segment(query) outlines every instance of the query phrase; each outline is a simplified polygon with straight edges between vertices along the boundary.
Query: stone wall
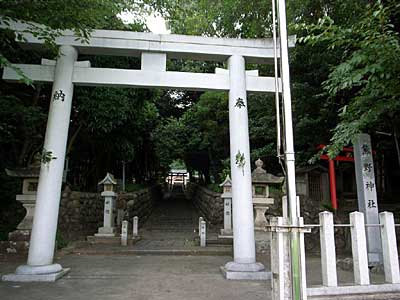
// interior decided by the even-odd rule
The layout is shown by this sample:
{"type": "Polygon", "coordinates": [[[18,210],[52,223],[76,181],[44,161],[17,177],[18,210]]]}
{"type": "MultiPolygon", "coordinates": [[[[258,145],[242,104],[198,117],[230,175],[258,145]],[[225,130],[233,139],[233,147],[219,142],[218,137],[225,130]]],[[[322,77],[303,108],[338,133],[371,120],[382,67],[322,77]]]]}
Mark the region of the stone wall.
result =
{"type": "Polygon", "coordinates": [[[124,220],[125,219],[132,223],[133,217],[138,215],[139,221],[139,227],[143,225],[152,212],[156,201],[162,198],[162,186],[158,184],[151,187],[138,191],[130,193],[120,193],[118,197],[117,204],[117,209],[123,209],[125,212],[124,220]]]}
{"type": "Polygon", "coordinates": [[[224,205],[223,200],[220,193],[216,193],[204,187],[194,183],[188,182],[186,187],[185,194],[187,198],[192,200],[195,206],[199,211],[202,216],[206,218],[207,221],[214,225],[217,224],[223,224],[223,215],[224,205]]]}
{"type": "MultiPolygon", "coordinates": [[[[321,202],[312,199],[305,196],[300,196],[300,214],[304,219],[304,224],[319,224],[319,213],[327,209],[323,207],[321,202]]],[[[351,252],[350,233],[350,227],[335,227],[335,238],[337,253],[340,254],[346,254],[351,252]]],[[[318,254],[320,251],[320,241],[319,228],[315,227],[311,229],[311,233],[305,233],[305,245],[307,253],[313,253],[318,254]]],[[[273,217],[282,215],[282,203],[281,199],[282,195],[277,193],[272,195],[275,200],[275,202],[266,213],[268,222],[273,217]]],[[[334,216],[334,224],[349,224],[349,216],[348,214],[356,209],[349,210],[344,207],[340,207],[338,214],[334,216]]]]}
{"type": "MultiPolygon", "coordinates": [[[[92,235],[97,232],[99,227],[103,226],[103,220],[104,200],[99,193],[90,193],[71,191],[66,189],[62,194],[59,217],[58,230],[61,237],[66,240],[75,240],[84,239],[87,235],[92,235]]],[[[161,188],[158,184],[154,186],[130,193],[119,193],[117,197],[116,208],[124,210],[124,219],[131,221],[134,216],[139,216],[139,224],[143,223],[151,213],[154,206],[155,201],[161,197],[161,188]]],[[[116,211],[115,216],[118,216],[116,211]]]]}
{"type": "MultiPolygon", "coordinates": [[[[67,187],[62,194],[59,213],[57,242],[60,246],[64,246],[66,241],[83,240],[86,236],[95,234],[103,224],[103,220],[104,200],[99,193],[92,193],[72,191],[67,187]]],[[[134,216],[139,216],[139,223],[142,224],[149,216],[152,212],[155,201],[161,198],[162,194],[161,185],[154,185],[154,186],[130,193],[120,193],[117,199],[116,208],[124,209],[124,219],[128,219],[131,223],[134,216]]],[[[0,253],[26,253],[29,246],[29,231],[17,230],[9,234],[10,239],[7,241],[0,241],[0,253]]]]}
{"type": "Polygon", "coordinates": [[[101,193],[91,193],[72,191],[67,187],[62,194],[58,222],[58,226],[59,238],[67,240],[74,240],[83,239],[88,235],[94,234],[101,225],[102,227],[103,217],[104,201],[100,194],[101,193]]]}

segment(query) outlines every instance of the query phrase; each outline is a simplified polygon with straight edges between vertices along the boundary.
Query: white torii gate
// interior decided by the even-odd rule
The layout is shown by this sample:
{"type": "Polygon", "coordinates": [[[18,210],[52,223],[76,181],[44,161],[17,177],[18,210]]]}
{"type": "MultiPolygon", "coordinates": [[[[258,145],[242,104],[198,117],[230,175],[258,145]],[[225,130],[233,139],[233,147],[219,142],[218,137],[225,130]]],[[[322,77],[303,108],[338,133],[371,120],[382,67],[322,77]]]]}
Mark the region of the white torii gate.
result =
{"type": "MultiPolygon", "coordinates": [[[[274,55],[273,42],[269,39],[230,39],[177,35],[161,35],[121,31],[95,30],[87,43],[81,43],[71,31],[66,31],[55,40],[60,49],[57,61],[43,59],[41,65],[16,64],[33,82],[53,83],[51,99],[44,145],[44,150],[54,159],[42,162],[38,186],[36,207],[32,230],[27,264],[19,267],[9,279],[15,281],[55,280],[64,274],[65,270],[58,264],[53,263],[55,241],[64,164],[74,85],[91,86],[166,88],[192,90],[212,90],[229,91],[229,114],[230,148],[233,206],[234,260],[225,265],[226,272],[245,274],[258,273],[264,271],[264,265],[256,262],[253,217],[247,102],[246,92],[275,92],[275,79],[271,77],[260,77],[257,70],[245,71],[245,63],[272,64],[274,55]],[[141,57],[141,70],[134,70],[103,68],[90,68],[90,62],[77,62],[78,54],[129,56],[141,57]],[[179,72],[166,71],[166,60],[172,58],[227,62],[228,70],[216,69],[214,74],[179,72]]],[[[27,25],[13,24],[13,29],[23,34],[26,39],[22,45],[28,48],[43,47],[43,42],[25,31],[27,25]]],[[[20,77],[13,68],[4,68],[3,80],[18,81],[20,77]]],[[[294,47],[294,38],[290,38],[288,45],[294,47]]],[[[281,92],[281,84],[279,79],[279,89],[281,92]]]]}

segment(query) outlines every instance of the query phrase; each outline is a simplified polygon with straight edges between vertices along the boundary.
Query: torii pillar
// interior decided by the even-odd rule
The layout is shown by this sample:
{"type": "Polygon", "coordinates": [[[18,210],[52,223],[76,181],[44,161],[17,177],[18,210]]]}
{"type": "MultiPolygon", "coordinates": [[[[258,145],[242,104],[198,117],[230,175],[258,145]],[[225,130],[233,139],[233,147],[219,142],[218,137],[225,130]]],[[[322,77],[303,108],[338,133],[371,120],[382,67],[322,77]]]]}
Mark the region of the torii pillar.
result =
{"type": "Polygon", "coordinates": [[[32,230],[27,264],[20,266],[16,269],[15,274],[4,275],[2,279],[5,281],[54,281],[65,274],[70,269],[63,269],[60,264],[53,263],[58,216],[64,166],[73,92],[73,86],[72,79],[74,64],[79,54],[73,46],[61,46],[59,50],[59,55],[56,63],[54,80],[50,105],[39,179],[37,193],[37,198],[32,230]]]}
{"type": "Polygon", "coordinates": [[[265,280],[269,278],[271,272],[265,272],[263,264],[256,262],[255,240],[254,233],[254,221],[252,197],[251,166],[249,139],[247,102],[246,89],[246,80],[245,61],[244,57],[237,55],[233,55],[228,60],[229,76],[230,80],[229,101],[230,154],[232,183],[233,237],[234,253],[232,262],[228,262],[221,270],[227,279],[265,280]]]}

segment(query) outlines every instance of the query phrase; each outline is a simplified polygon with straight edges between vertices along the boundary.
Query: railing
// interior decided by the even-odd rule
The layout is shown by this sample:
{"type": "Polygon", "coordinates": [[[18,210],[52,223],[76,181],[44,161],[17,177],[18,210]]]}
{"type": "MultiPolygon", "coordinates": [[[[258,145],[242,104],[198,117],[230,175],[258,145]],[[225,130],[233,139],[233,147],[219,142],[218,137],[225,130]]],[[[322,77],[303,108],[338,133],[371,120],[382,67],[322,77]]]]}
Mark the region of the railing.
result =
{"type": "Polygon", "coordinates": [[[319,215],[320,224],[312,224],[304,225],[305,229],[319,228],[320,233],[322,279],[322,287],[318,288],[308,288],[307,291],[308,296],[336,295],[349,294],[387,292],[396,292],[400,291],[400,277],[398,255],[396,239],[395,227],[400,225],[394,223],[394,217],[392,212],[383,212],[379,214],[379,224],[365,224],[364,219],[364,214],[359,212],[350,213],[350,224],[334,224],[333,219],[333,214],[329,212],[321,212],[319,215]],[[349,227],[351,234],[351,245],[353,261],[354,284],[351,286],[338,287],[334,227],[349,227]],[[366,227],[378,227],[380,228],[385,284],[373,285],[370,284],[367,244],[366,237],[366,227]]]}
{"type": "MultiPolygon", "coordinates": [[[[271,231],[271,252],[272,292],[274,300],[280,300],[287,299],[287,295],[291,295],[291,268],[289,263],[291,242],[289,237],[293,234],[299,234],[299,260],[301,269],[299,273],[301,289],[301,299],[317,297],[331,297],[347,295],[384,293],[391,292],[400,292],[400,276],[395,227],[400,225],[395,224],[393,213],[383,212],[379,214],[379,224],[364,224],[364,214],[359,212],[350,213],[350,224],[333,224],[333,214],[329,212],[320,212],[319,217],[319,224],[304,224],[301,217],[296,219],[296,226],[292,226],[288,218],[280,217],[272,218],[271,223],[265,230],[271,231]],[[338,286],[335,239],[335,227],[350,227],[353,264],[354,282],[349,285],[338,286]],[[306,280],[306,262],[304,246],[304,234],[311,232],[312,228],[319,228],[320,236],[322,287],[307,287],[306,280]],[[366,232],[368,227],[379,227],[380,231],[382,252],[381,252],[384,271],[385,283],[381,284],[370,284],[368,254],[366,232]]],[[[374,255],[374,251],[369,251],[374,255]]]]}

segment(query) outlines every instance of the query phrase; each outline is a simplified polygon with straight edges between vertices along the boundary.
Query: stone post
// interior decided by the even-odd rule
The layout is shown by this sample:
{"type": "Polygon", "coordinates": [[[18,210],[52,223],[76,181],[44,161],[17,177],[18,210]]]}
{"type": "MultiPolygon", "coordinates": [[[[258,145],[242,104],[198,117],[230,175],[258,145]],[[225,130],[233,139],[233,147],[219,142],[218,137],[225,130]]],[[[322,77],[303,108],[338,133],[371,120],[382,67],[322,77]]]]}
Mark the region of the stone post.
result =
{"type": "Polygon", "coordinates": [[[220,185],[223,189],[223,193],[221,195],[222,200],[223,198],[224,204],[224,227],[220,232],[220,237],[231,237],[233,233],[232,228],[232,183],[230,178],[228,174],[226,178],[220,185]]]}
{"type": "Polygon", "coordinates": [[[128,234],[128,221],[124,220],[123,222],[122,220],[121,235],[121,245],[123,246],[127,246],[128,234]]]}
{"type": "MultiPolygon", "coordinates": [[[[304,227],[304,221],[303,217],[299,217],[298,219],[299,229],[300,227],[299,234],[300,238],[299,239],[300,262],[300,270],[301,268],[300,274],[301,278],[300,282],[301,286],[301,299],[303,300],[307,300],[307,292],[306,273],[306,269],[305,248],[305,241],[304,236],[306,232],[310,232],[311,231],[307,231],[304,227]]],[[[299,199],[299,196],[297,196],[297,199],[299,199]]]]}
{"type": "Polygon", "coordinates": [[[138,235],[138,216],[135,216],[133,219],[133,233],[132,233],[134,240],[138,235]]]}
{"type": "Polygon", "coordinates": [[[202,247],[206,247],[206,223],[205,221],[201,221],[200,224],[200,246],[202,247]]]}
{"type": "Polygon", "coordinates": [[[307,298],[306,272],[304,238],[304,234],[311,231],[304,228],[304,221],[302,217],[300,217],[295,220],[298,226],[292,228],[290,218],[277,217],[273,217],[270,224],[271,232],[271,277],[272,299],[275,300],[291,300],[295,298],[292,292],[292,276],[291,271],[292,265],[290,259],[290,235],[294,232],[299,231],[299,264],[300,268],[299,272],[300,290],[299,299],[306,300],[307,298]]]}
{"type": "Polygon", "coordinates": [[[117,226],[123,225],[122,224],[122,222],[125,216],[125,211],[123,209],[117,208],[117,226]]]}
{"type": "Polygon", "coordinates": [[[232,235],[232,198],[224,198],[224,227],[221,231],[221,235],[232,235]]]}
{"type": "Polygon", "coordinates": [[[270,224],[272,229],[271,246],[271,270],[272,274],[271,278],[272,296],[272,300],[288,300],[292,299],[292,294],[290,282],[291,278],[290,258],[289,254],[290,250],[289,235],[285,232],[279,230],[279,226],[289,225],[288,219],[280,217],[273,217],[270,224]]]}
{"type": "Polygon", "coordinates": [[[225,266],[226,272],[255,272],[264,270],[264,266],[260,263],[256,263],[255,250],[254,223],[252,196],[251,169],[248,123],[246,87],[245,62],[244,57],[237,55],[233,55],[228,60],[229,73],[230,79],[229,102],[230,155],[231,167],[232,189],[233,227],[234,239],[234,257],[232,262],[228,262],[225,266]]]}
{"type": "Polygon", "coordinates": [[[17,268],[15,276],[3,276],[3,280],[46,281],[53,281],[62,276],[64,271],[61,265],[53,263],[58,216],[66,149],[70,119],[73,91],[73,85],[72,80],[74,65],[78,55],[76,49],[70,46],[61,46],[59,50],[59,56],[56,63],[55,72],[44,144],[37,194],[36,206],[31,235],[29,252],[27,264],[17,268]]]}
{"type": "Polygon", "coordinates": [[[337,286],[337,280],[336,257],[335,244],[334,233],[334,229],[333,214],[329,212],[325,211],[320,213],[319,212],[320,228],[320,237],[321,255],[322,277],[322,284],[325,286],[333,287],[337,286]]]}
{"type": "Polygon", "coordinates": [[[199,217],[198,232],[199,238],[201,235],[201,222],[205,219],[203,217],[199,217]]]}
{"type": "Polygon", "coordinates": [[[285,218],[289,217],[288,216],[288,202],[286,194],[285,196],[282,196],[282,216],[285,218]]]}
{"type": "MultiPolygon", "coordinates": [[[[360,212],[364,213],[366,224],[379,224],[378,208],[375,179],[372,148],[370,136],[367,134],[358,134],[354,143],[354,153],[357,188],[357,194],[359,210],[360,212]]],[[[370,264],[380,264],[382,261],[382,253],[380,231],[378,227],[367,227],[366,232],[368,251],[368,259],[370,264]]]]}
{"type": "Polygon", "coordinates": [[[363,213],[359,212],[354,212],[350,214],[351,235],[352,243],[353,266],[354,272],[354,279],[356,284],[361,285],[369,285],[370,282],[369,277],[368,261],[365,228],[364,217],[363,213]]]}
{"type": "Polygon", "coordinates": [[[397,245],[394,220],[393,213],[389,212],[381,212],[379,216],[381,227],[381,232],[383,256],[383,261],[385,276],[385,281],[388,283],[396,284],[400,283],[400,277],[397,245]]]}

